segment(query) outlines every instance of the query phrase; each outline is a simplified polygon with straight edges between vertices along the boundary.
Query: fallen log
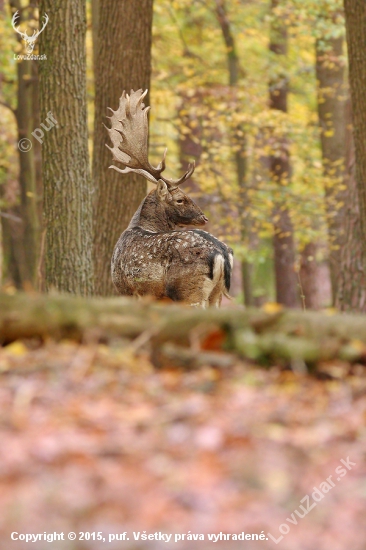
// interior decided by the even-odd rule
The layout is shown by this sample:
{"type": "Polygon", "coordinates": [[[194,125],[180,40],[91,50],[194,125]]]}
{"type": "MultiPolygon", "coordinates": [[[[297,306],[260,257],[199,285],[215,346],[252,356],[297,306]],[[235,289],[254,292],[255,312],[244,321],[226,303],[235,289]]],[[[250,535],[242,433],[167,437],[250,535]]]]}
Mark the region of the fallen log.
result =
{"type": "Polygon", "coordinates": [[[272,312],[256,309],[245,309],[239,306],[219,309],[200,310],[183,306],[163,304],[147,300],[137,301],[127,298],[94,298],[88,299],[66,295],[43,295],[19,293],[14,295],[0,294],[0,344],[5,345],[17,339],[50,337],[56,339],[69,338],[84,341],[90,339],[107,342],[112,338],[126,338],[132,347],[151,346],[152,360],[156,366],[164,365],[183,348],[188,349],[187,360],[196,353],[209,352],[204,358],[209,361],[210,353],[230,352],[263,364],[304,362],[309,366],[316,362],[338,358],[350,361],[363,360],[366,356],[366,316],[337,314],[283,309],[272,312]]]}

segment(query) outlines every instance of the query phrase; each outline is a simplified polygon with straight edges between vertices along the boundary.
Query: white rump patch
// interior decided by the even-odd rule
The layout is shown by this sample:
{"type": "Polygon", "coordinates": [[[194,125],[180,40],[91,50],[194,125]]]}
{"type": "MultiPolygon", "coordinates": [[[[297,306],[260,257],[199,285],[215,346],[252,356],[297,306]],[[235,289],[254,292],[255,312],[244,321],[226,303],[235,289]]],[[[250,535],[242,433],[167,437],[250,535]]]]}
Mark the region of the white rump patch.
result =
{"type": "Polygon", "coordinates": [[[224,265],[225,261],[222,255],[221,254],[217,254],[214,259],[213,274],[213,282],[215,286],[220,281],[218,280],[223,279],[224,275],[224,265]]]}

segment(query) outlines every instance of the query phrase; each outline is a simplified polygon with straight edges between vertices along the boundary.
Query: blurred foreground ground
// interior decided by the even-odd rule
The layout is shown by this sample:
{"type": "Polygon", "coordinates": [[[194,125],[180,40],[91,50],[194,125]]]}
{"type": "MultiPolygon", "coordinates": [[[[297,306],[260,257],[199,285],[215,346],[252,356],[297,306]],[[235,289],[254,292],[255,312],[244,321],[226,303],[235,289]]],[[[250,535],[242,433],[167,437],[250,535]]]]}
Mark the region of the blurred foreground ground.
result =
{"type": "Polygon", "coordinates": [[[157,371],[150,363],[148,353],[135,354],[128,348],[98,344],[85,345],[65,340],[58,343],[50,340],[42,344],[31,340],[14,342],[0,350],[0,426],[1,444],[0,469],[0,549],[35,548],[79,549],[88,548],[254,548],[360,550],[366,547],[366,429],[366,375],[364,366],[337,362],[326,365],[333,378],[324,380],[271,367],[268,371],[238,360],[229,367],[218,370],[207,365],[187,372],[172,367],[157,371]],[[21,543],[9,540],[12,531],[24,533],[99,531],[107,538],[109,533],[128,532],[130,540],[113,543],[93,541],[21,543]],[[306,516],[295,525],[285,521],[300,505],[300,500],[332,474],[335,485],[306,516]],[[278,540],[279,526],[286,523],[291,529],[277,545],[272,541],[207,541],[207,533],[270,533],[278,540]],[[205,534],[205,541],[185,542],[134,541],[132,531],[205,534]],[[338,481],[334,470],[348,457],[355,465],[338,481]]]}

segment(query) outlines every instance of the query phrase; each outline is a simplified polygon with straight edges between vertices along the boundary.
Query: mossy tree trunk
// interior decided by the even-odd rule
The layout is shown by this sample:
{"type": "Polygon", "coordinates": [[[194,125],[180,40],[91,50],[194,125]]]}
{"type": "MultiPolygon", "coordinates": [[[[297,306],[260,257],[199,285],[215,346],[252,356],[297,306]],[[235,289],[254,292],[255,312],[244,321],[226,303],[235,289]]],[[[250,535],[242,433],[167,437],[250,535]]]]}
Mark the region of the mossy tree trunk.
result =
{"type": "Polygon", "coordinates": [[[41,120],[45,121],[50,111],[59,124],[44,133],[42,148],[42,162],[44,181],[44,218],[46,234],[45,249],[45,270],[46,288],[83,295],[93,294],[92,233],[92,200],[88,145],[86,89],[86,53],[85,49],[86,17],[85,0],[40,0],[40,12],[49,14],[49,23],[40,37],[40,53],[47,55],[47,60],[40,61],[40,92],[41,120]]]}
{"type": "MultiPolygon", "coordinates": [[[[134,2],[127,0],[99,0],[99,32],[95,82],[95,119],[93,165],[93,179],[95,191],[94,214],[94,259],[97,294],[106,295],[115,293],[111,280],[110,267],[112,252],[121,232],[125,229],[146,193],[146,182],[142,177],[135,174],[122,175],[108,169],[112,162],[112,155],[105,145],[109,140],[108,135],[103,127],[103,123],[107,124],[108,107],[116,109],[123,91],[150,88],[151,60],[151,44],[153,0],[141,0],[134,2]]],[[[147,96],[145,103],[150,103],[147,96]]]]}

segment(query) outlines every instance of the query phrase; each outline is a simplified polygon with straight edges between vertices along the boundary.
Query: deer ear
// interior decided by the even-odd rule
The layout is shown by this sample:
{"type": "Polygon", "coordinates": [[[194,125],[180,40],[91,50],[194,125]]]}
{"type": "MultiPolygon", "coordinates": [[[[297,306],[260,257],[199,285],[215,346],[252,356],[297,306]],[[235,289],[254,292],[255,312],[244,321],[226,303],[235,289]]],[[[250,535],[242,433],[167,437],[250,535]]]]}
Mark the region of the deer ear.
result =
{"type": "Polygon", "coordinates": [[[156,192],[157,196],[160,201],[165,201],[166,198],[168,193],[168,188],[166,184],[163,180],[159,180],[157,186],[156,192]]]}

